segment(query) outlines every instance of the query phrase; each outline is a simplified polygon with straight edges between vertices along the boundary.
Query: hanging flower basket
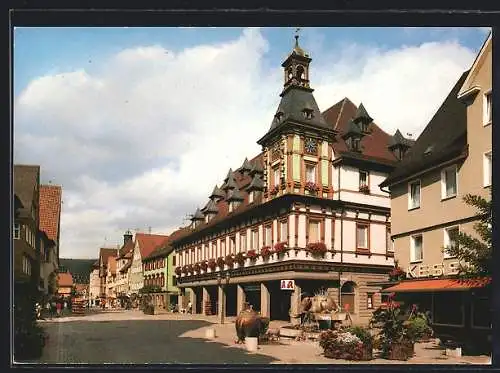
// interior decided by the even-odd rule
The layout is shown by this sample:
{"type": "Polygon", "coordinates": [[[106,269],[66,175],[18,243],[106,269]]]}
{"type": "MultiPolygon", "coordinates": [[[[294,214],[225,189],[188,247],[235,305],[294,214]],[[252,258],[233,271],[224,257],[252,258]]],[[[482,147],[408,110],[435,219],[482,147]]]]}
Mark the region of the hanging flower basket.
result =
{"type": "Polygon", "coordinates": [[[194,272],[194,269],[192,264],[188,264],[190,265],[187,265],[187,272],[191,274],[194,272]]]}
{"type": "Polygon", "coordinates": [[[179,276],[182,274],[182,268],[178,266],[175,268],[175,273],[178,277],[179,276]]]}
{"type": "Polygon", "coordinates": [[[312,254],[314,256],[324,256],[325,252],[326,254],[327,249],[325,244],[321,242],[316,242],[318,243],[310,243],[306,246],[306,250],[312,254]]]}
{"type": "Polygon", "coordinates": [[[396,266],[389,274],[389,280],[392,281],[400,281],[406,279],[407,275],[405,271],[400,268],[401,267],[396,266]]]}
{"type": "Polygon", "coordinates": [[[188,269],[187,265],[184,265],[182,268],[182,273],[186,275],[188,273],[188,269]]]}
{"type": "Polygon", "coordinates": [[[359,191],[365,194],[369,194],[370,193],[370,189],[369,189],[368,185],[363,185],[359,187],[359,191]]]}
{"type": "Polygon", "coordinates": [[[269,258],[269,256],[273,253],[270,247],[268,246],[263,246],[261,250],[261,256],[265,259],[269,258]]]}
{"type": "Polygon", "coordinates": [[[234,257],[231,255],[227,255],[224,260],[224,262],[228,267],[232,268],[234,264],[234,257]]]}
{"type": "Polygon", "coordinates": [[[224,264],[225,264],[224,258],[220,257],[218,259],[217,257],[216,263],[219,268],[222,269],[224,268],[224,264]]]}
{"type": "Polygon", "coordinates": [[[274,245],[274,252],[278,254],[281,254],[287,251],[288,249],[288,247],[287,242],[279,242],[274,245]]]}
{"type": "Polygon", "coordinates": [[[212,271],[215,270],[215,269],[217,265],[216,261],[214,259],[210,259],[207,264],[208,268],[210,268],[212,271]]]}
{"type": "Polygon", "coordinates": [[[203,261],[200,263],[200,267],[203,271],[207,271],[208,267],[207,261],[203,261]]]}
{"type": "Polygon", "coordinates": [[[279,191],[279,187],[277,186],[275,186],[269,190],[269,193],[272,195],[276,195],[279,191]]]}
{"type": "Polygon", "coordinates": [[[199,273],[201,268],[199,263],[197,263],[193,265],[193,268],[194,272],[199,273]]]}
{"type": "Polygon", "coordinates": [[[239,265],[239,266],[243,266],[245,262],[245,256],[244,254],[240,252],[241,253],[237,253],[234,259],[236,263],[240,264],[239,265]]]}
{"type": "Polygon", "coordinates": [[[249,250],[246,254],[246,257],[252,260],[253,261],[255,261],[256,260],[258,256],[257,252],[253,249],[249,250]]]}

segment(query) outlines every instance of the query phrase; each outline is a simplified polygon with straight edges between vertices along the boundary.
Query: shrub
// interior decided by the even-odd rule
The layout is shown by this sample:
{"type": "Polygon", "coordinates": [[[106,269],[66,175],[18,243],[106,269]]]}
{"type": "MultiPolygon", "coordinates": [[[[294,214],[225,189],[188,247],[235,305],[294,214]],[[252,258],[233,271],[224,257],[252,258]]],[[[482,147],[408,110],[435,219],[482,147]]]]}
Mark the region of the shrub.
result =
{"type": "Polygon", "coordinates": [[[319,339],[319,345],[323,348],[325,357],[350,360],[363,360],[363,344],[360,338],[353,334],[347,331],[343,332],[329,330],[321,333],[319,339]]]}
{"type": "Polygon", "coordinates": [[[237,253],[234,259],[235,259],[235,263],[236,262],[241,266],[243,266],[245,261],[245,256],[244,254],[240,252],[241,253],[237,253]]]}
{"type": "Polygon", "coordinates": [[[422,313],[418,313],[409,317],[406,323],[407,331],[408,336],[411,341],[415,342],[424,338],[431,336],[433,332],[429,324],[426,316],[422,313]]]}
{"type": "Polygon", "coordinates": [[[318,243],[310,243],[306,246],[306,250],[310,252],[313,255],[317,256],[322,255],[326,253],[327,249],[325,244],[321,242],[316,242],[318,243]]]}
{"type": "Polygon", "coordinates": [[[207,264],[208,268],[212,269],[210,270],[215,270],[215,269],[217,265],[215,260],[214,259],[210,259],[207,264]]]}
{"type": "Polygon", "coordinates": [[[261,255],[263,258],[267,258],[273,253],[270,247],[268,246],[263,246],[261,250],[261,255]]]}
{"type": "Polygon", "coordinates": [[[208,265],[207,261],[202,261],[200,264],[200,268],[204,271],[206,271],[208,267],[208,265]]]}
{"type": "Polygon", "coordinates": [[[287,246],[287,242],[278,242],[280,243],[276,243],[274,247],[274,252],[280,254],[280,253],[284,253],[288,248],[287,246]]]}
{"type": "Polygon", "coordinates": [[[225,262],[224,263],[224,258],[220,257],[218,257],[216,262],[217,266],[221,269],[223,269],[225,262]]]}
{"type": "Polygon", "coordinates": [[[346,330],[360,339],[363,344],[369,346],[373,346],[373,343],[374,339],[370,332],[369,328],[365,328],[360,326],[354,326],[349,328],[346,330]]]}
{"type": "Polygon", "coordinates": [[[251,259],[254,260],[258,257],[258,255],[254,249],[252,249],[247,252],[246,257],[251,259]]]}

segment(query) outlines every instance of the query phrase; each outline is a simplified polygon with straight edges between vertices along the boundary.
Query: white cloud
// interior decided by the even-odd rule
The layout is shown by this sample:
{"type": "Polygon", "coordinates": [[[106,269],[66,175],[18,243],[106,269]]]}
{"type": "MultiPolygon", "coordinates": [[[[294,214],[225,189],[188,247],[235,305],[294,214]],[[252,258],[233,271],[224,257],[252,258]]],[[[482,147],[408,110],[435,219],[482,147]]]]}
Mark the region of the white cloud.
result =
{"type": "MultiPolygon", "coordinates": [[[[151,226],[154,232],[168,233],[179,226],[185,216],[204,204],[214,184],[221,182],[230,167],[237,168],[246,156],[253,157],[261,151],[256,142],[268,129],[277,106],[282,83],[280,61],[269,72],[261,61],[270,47],[258,29],[248,29],[237,39],[228,43],[201,45],[175,53],[157,45],[124,50],[96,67],[96,72],[91,74],[84,69],[35,79],[17,98],[15,104],[15,162],[20,163],[37,163],[42,165],[42,180],[64,185],[61,251],[63,257],[96,257],[99,245],[119,243],[124,230],[151,226]]],[[[311,76],[316,98],[323,111],[346,95],[357,104],[362,100],[375,121],[390,133],[398,127],[404,132],[420,132],[460,75],[473,61],[473,53],[456,42],[423,44],[418,47],[404,47],[394,50],[381,50],[355,45],[331,53],[314,54],[311,76]]]]}

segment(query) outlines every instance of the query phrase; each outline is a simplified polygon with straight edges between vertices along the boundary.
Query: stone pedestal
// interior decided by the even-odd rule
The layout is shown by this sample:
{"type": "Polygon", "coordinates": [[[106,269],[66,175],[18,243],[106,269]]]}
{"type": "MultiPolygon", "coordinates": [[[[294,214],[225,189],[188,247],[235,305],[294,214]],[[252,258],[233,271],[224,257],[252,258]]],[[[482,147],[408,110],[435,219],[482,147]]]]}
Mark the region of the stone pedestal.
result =
{"type": "Polygon", "coordinates": [[[241,285],[237,285],[237,316],[243,309],[243,307],[246,300],[246,296],[243,288],[241,285]]]}
{"type": "Polygon", "coordinates": [[[210,296],[207,288],[203,286],[202,291],[202,301],[203,307],[202,311],[203,315],[207,316],[206,307],[207,303],[210,302],[210,296]]]}
{"type": "Polygon", "coordinates": [[[194,288],[190,288],[189,291],[189,301],[190,301],[192,306],[191,310],[194,315],[196,312],[196,294],[194,290],[194,288]]]}
{"type": "Polygon", "coordinates": [[[218,285],[218,319],[220,324],[223,324],[225,319],[226,307],[226,297],[225,290],[222,285],[218,285]]]}
{"type": "Polygon", "coordinates": [[[301,288],[297,281],[295,283],[295,290],[292,292],[291,297],[291,321],[292,325],[299,325],[300,323],[300,313],[299,315],[300,310],[301,296],[300,297],[301,292],[301,288]]]}

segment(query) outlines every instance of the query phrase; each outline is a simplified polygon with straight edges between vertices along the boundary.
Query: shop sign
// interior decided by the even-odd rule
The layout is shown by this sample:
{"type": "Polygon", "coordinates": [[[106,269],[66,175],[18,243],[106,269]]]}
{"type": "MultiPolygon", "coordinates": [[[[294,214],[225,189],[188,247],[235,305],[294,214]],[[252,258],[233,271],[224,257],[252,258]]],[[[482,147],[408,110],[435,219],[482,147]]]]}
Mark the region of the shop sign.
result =
{"type": "Polygon", "coordinates": [[[281,280],[281,282],[280,286],[281,290],[295,290],[295,284],[294,280],[281,280]]]}
{"type": "Polygon", "coordinates": [[[453,261],[446,264],[446,267],[444,263],[434,264],[427,264],[415,265],[409,268],[408,274],[413,278],[430,277],[435,277],[447,275],[453,275],[458,274],[459,270],[459,261],[453,261]]]}

